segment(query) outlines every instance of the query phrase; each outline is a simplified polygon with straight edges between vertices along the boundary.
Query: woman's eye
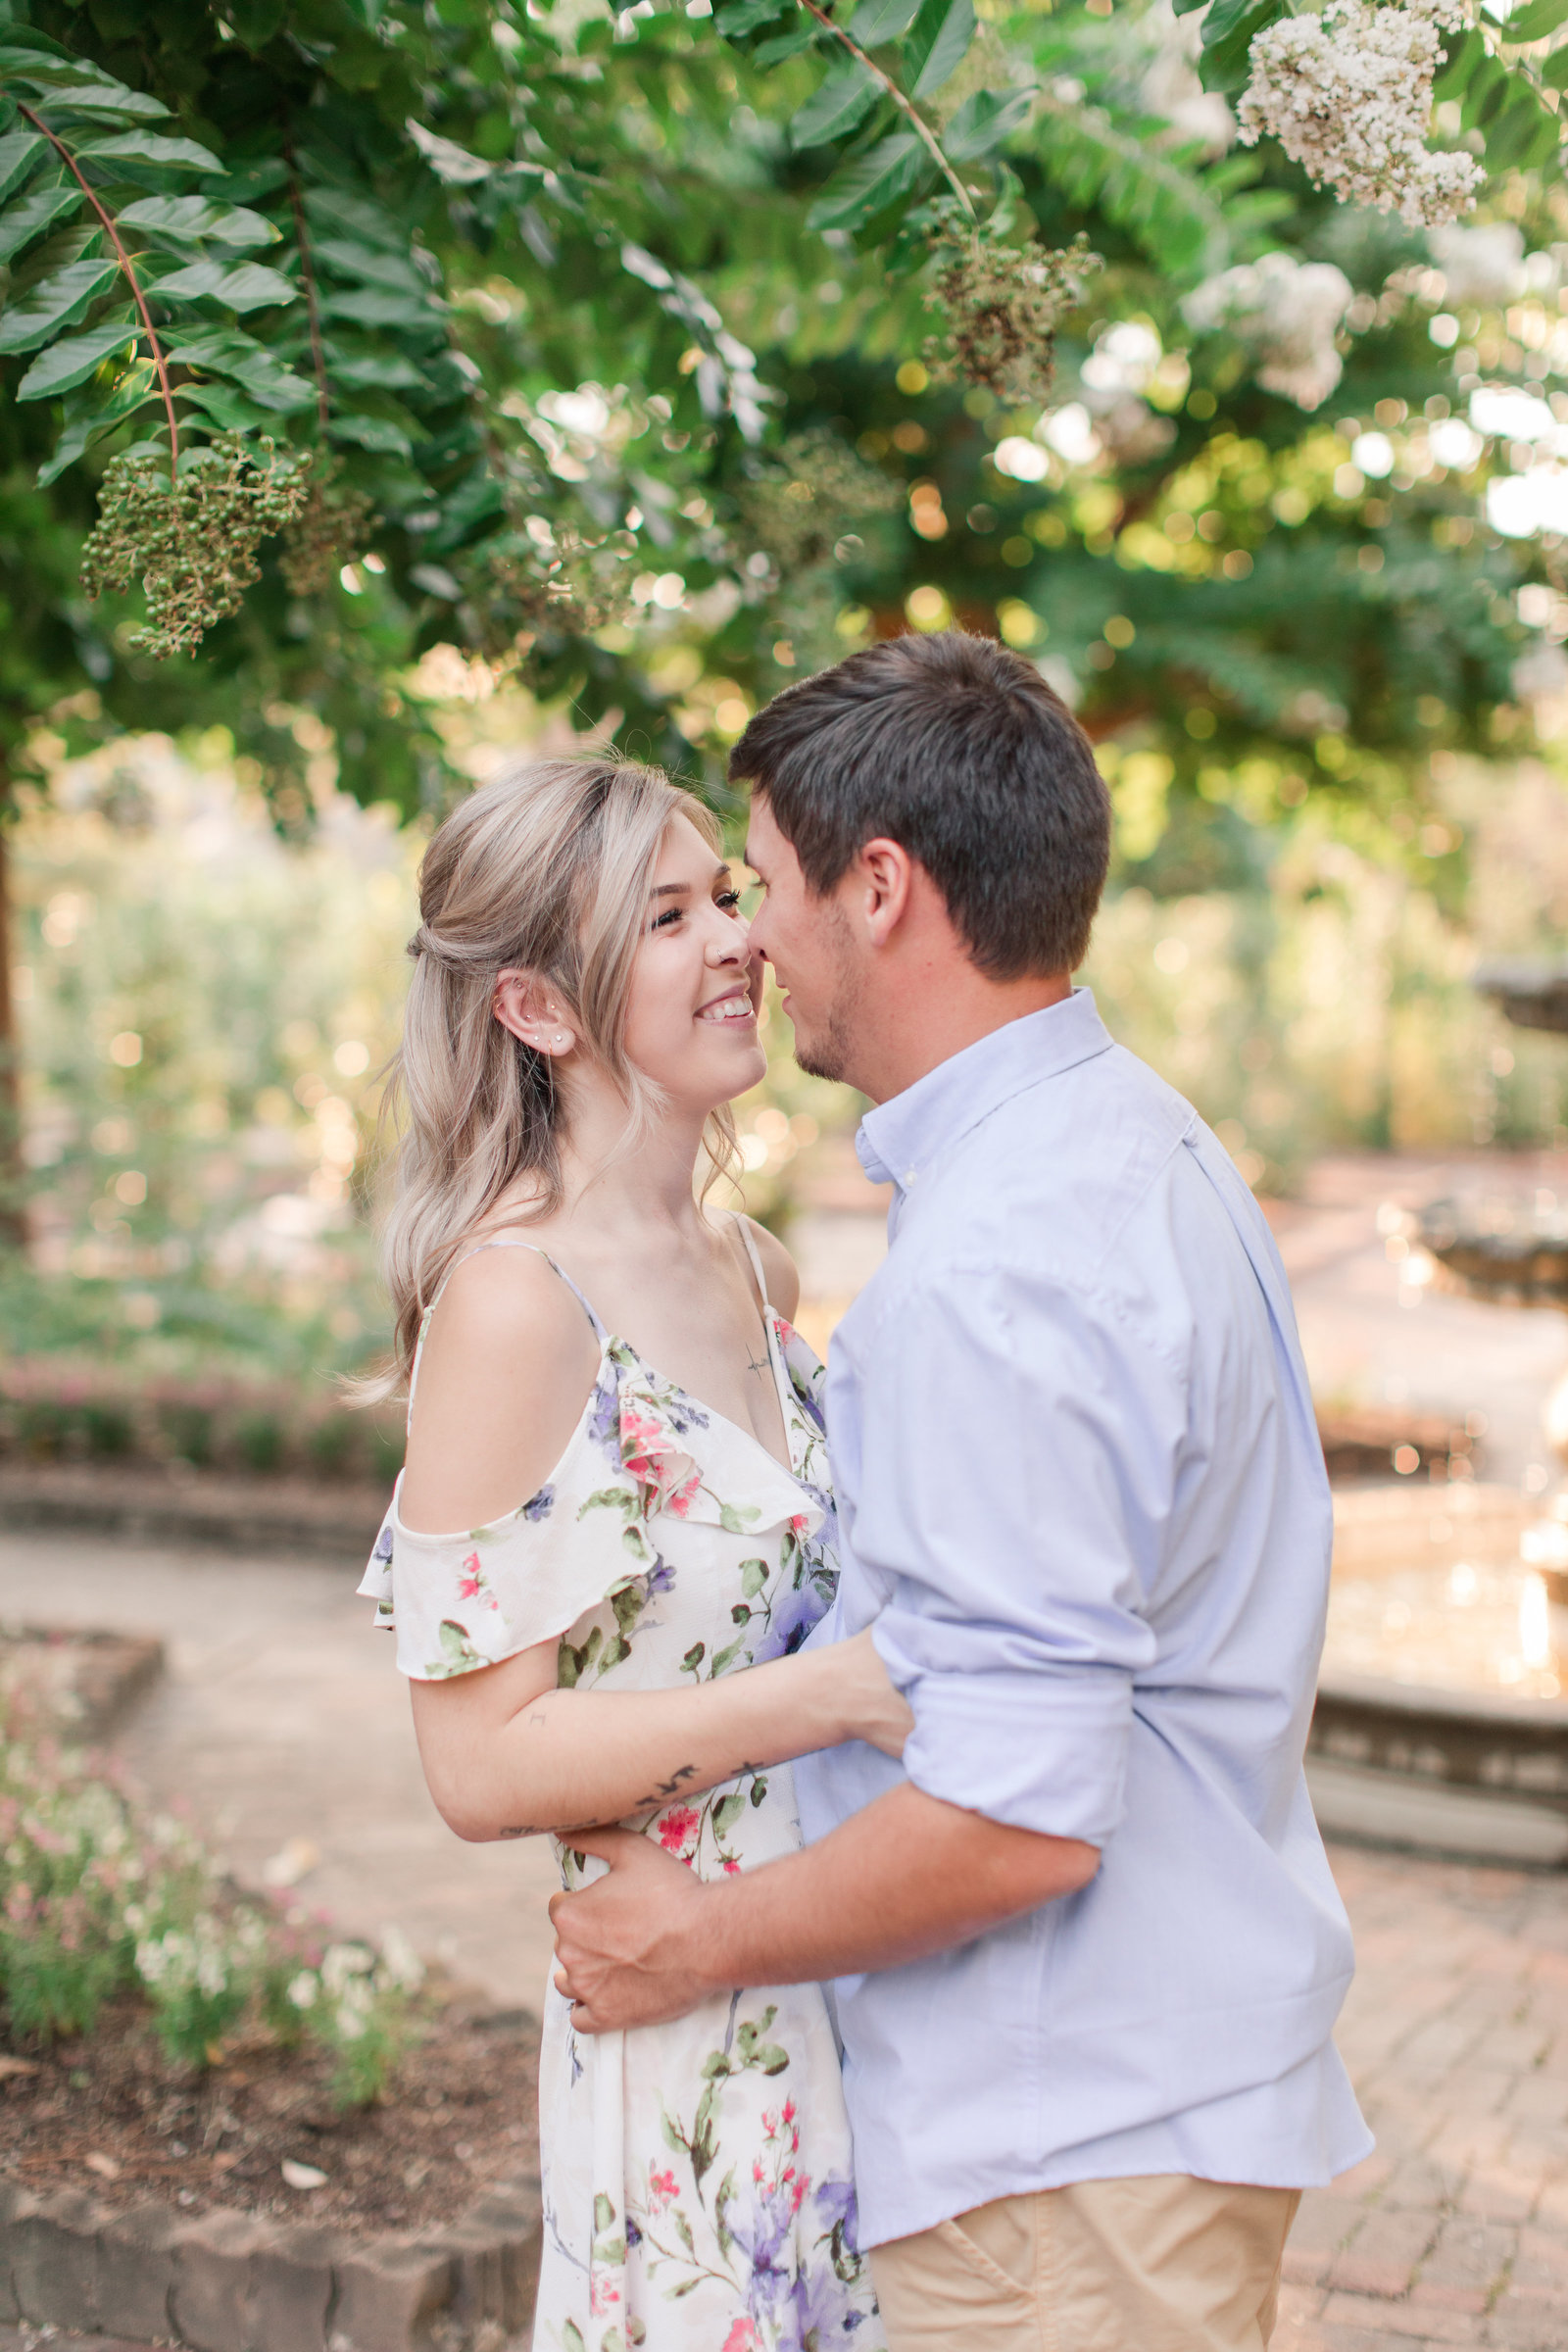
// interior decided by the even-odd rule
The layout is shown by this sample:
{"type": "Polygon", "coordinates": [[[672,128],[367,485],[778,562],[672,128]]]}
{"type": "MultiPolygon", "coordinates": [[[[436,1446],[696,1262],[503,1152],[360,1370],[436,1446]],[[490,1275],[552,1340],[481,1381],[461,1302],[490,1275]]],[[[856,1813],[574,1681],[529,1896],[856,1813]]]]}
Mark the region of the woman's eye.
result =
{"type": "Polygon", "coordinates": [[[675,924],[681,919],[682,909],[678,907],[672,907],[656,918],[651,926],[654,931],[675,924]]]}
{"type": "Polygon", "coordinates": [[[738,911],[742,894],[738,889],[730,889],[716,896],[714,904],[726,912],[738,911]]]}

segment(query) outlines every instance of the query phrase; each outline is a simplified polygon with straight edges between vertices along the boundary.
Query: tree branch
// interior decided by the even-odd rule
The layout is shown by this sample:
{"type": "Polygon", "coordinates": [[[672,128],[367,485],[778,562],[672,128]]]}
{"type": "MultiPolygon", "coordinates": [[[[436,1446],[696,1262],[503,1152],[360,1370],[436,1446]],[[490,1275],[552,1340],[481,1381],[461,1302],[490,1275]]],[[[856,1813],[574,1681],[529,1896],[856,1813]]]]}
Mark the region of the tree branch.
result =
{"type": "Polygon", "coordinates": [[[933,130],[895,80],[868,56],[815,0],[800,0],[800,4],[830,33],[834,36],[880,85],[908,121],[929,151],[936,165],[959,200],[970,222],[977,225],[977,216],[968,192],[952,166],[933,130]]]}
{"type": "Polygon", "coordinates": [[[30,107],[18,101],[18,112],[52,145],[81,188],[111,241],[120,268],[133,295],[152,351],[171,434],[171,484],[176,485],[179,445],[177,423],[167,361],[131,258],[122,240],[115,221],[66,145],[30,107]]]}
{"type": "Polygon", "coordinates": [[[324,433],[330,418],[330,396],[320,325],[318,289],[311,253],[302,194],[294,161],[294,149],[291,140],[284,147],[284,156],[288,171],[289,197],[295,224],[308,316],[313,367],[317,383],[318,424],[324,433]]]}

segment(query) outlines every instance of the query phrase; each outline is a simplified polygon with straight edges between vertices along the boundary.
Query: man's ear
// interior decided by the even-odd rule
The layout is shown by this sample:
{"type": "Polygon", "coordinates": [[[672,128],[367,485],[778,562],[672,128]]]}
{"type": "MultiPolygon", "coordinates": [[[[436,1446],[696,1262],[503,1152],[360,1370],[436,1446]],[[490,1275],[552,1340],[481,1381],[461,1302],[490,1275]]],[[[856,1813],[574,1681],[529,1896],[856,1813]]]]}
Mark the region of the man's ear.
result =
{"type": "Polygon", "coordinates": [[[861,846],[855,862],[852,905],[859,918],[868,944],[876,948],[887,946],[909,910],[915,863],[904,846],[886,837],[876,837],[861,846]]]}
{"type": "Polygon", "coordinates": [[[501,1025],[537,1053],[556,1058],[570,1053],[576,1043],[575,1030],[557,994],[540,975],[526,969],[509,968],[499,973],[492,1001],[492,1012],[501,1025]]]}

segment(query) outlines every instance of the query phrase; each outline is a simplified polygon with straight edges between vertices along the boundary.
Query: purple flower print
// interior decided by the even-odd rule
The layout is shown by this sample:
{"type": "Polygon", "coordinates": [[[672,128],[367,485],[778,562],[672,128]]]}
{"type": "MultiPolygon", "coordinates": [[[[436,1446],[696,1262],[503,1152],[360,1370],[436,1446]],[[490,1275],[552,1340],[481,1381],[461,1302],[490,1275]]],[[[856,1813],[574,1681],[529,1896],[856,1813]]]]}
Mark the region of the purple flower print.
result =
{"type": "Polygon", "coordinates": [[[389,1515],[379,1531],[371,1556],[372,1563],[390,1563],[393,1555],[393,1533],[392,1522],[389,1515]]]}
{"type": "Polygon", "coordinates": [[[554,1486],[546,1485],[522,1506],[522,1517],[529,1522],[539,1522],[548,1517],[555,1506],[556,1495],[554,1486]]]}
{"type": "Polygon", "coordinates": [[[591,1402],[588,1432],[591,1441],[616,1468],[620,1467],[618,1380],[613,1361],[607,1361],[591,1402]]]}
{"type": "Polygon", "coordinates": [[[676,1582],[676,1570],[661,1556],[656,1554],[655,1562],[644,1581],[647,1594],[651,1596],[673,1590],[676,1582]]]}
{"type": "Polygon", "coordinates": [[[816,1580],[810,1573],[803,1573],[800,1583],[775,1592],[766,1630],[753,1651],[753,1663],[757,1665],[796,1652],[827,1611],[830,1601],[818,1589],[816,1580]]]}

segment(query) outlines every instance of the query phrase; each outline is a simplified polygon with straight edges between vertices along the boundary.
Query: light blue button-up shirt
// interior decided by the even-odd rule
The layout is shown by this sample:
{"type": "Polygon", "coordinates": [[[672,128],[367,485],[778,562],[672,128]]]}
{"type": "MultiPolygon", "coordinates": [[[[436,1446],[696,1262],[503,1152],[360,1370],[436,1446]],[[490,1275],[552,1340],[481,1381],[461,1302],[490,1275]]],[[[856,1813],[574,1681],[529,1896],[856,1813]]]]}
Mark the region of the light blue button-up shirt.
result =
{"type": "MultiPolygon", "coordinates": [[[[1353,1969],[1349,1930],[1311,1813],[1301,1766],[1325,1621],[1331,1506],[1286,1280],[1264,1220],[1226,1153],[1185,1102],[1109,1037],[1087,991],[987,1036],[865,1117],[858,1148],[868,1175],[895,1184],[889,1255],[834,1335],[826,1405],[843,1538],[842,1590],[821,1639],[876,1625],[875,1642],[917,1718],[902,1769],[929,1794],[1002,1822],[1097,1844],[1102,1866],[1088,1887],[951,1952],[836,1985],[864,2242],[898,2238],[999,2197],[1085,2179],[1165,2174],[1282,2186],[1317,2185],[1360,2159],[1372,2145],[1330,2035],[1353,1969]]],[[[806,1836],[819,1838],[898,1781],[901,1767],[858,1742],[796,1766],[806,1836]]]]}

